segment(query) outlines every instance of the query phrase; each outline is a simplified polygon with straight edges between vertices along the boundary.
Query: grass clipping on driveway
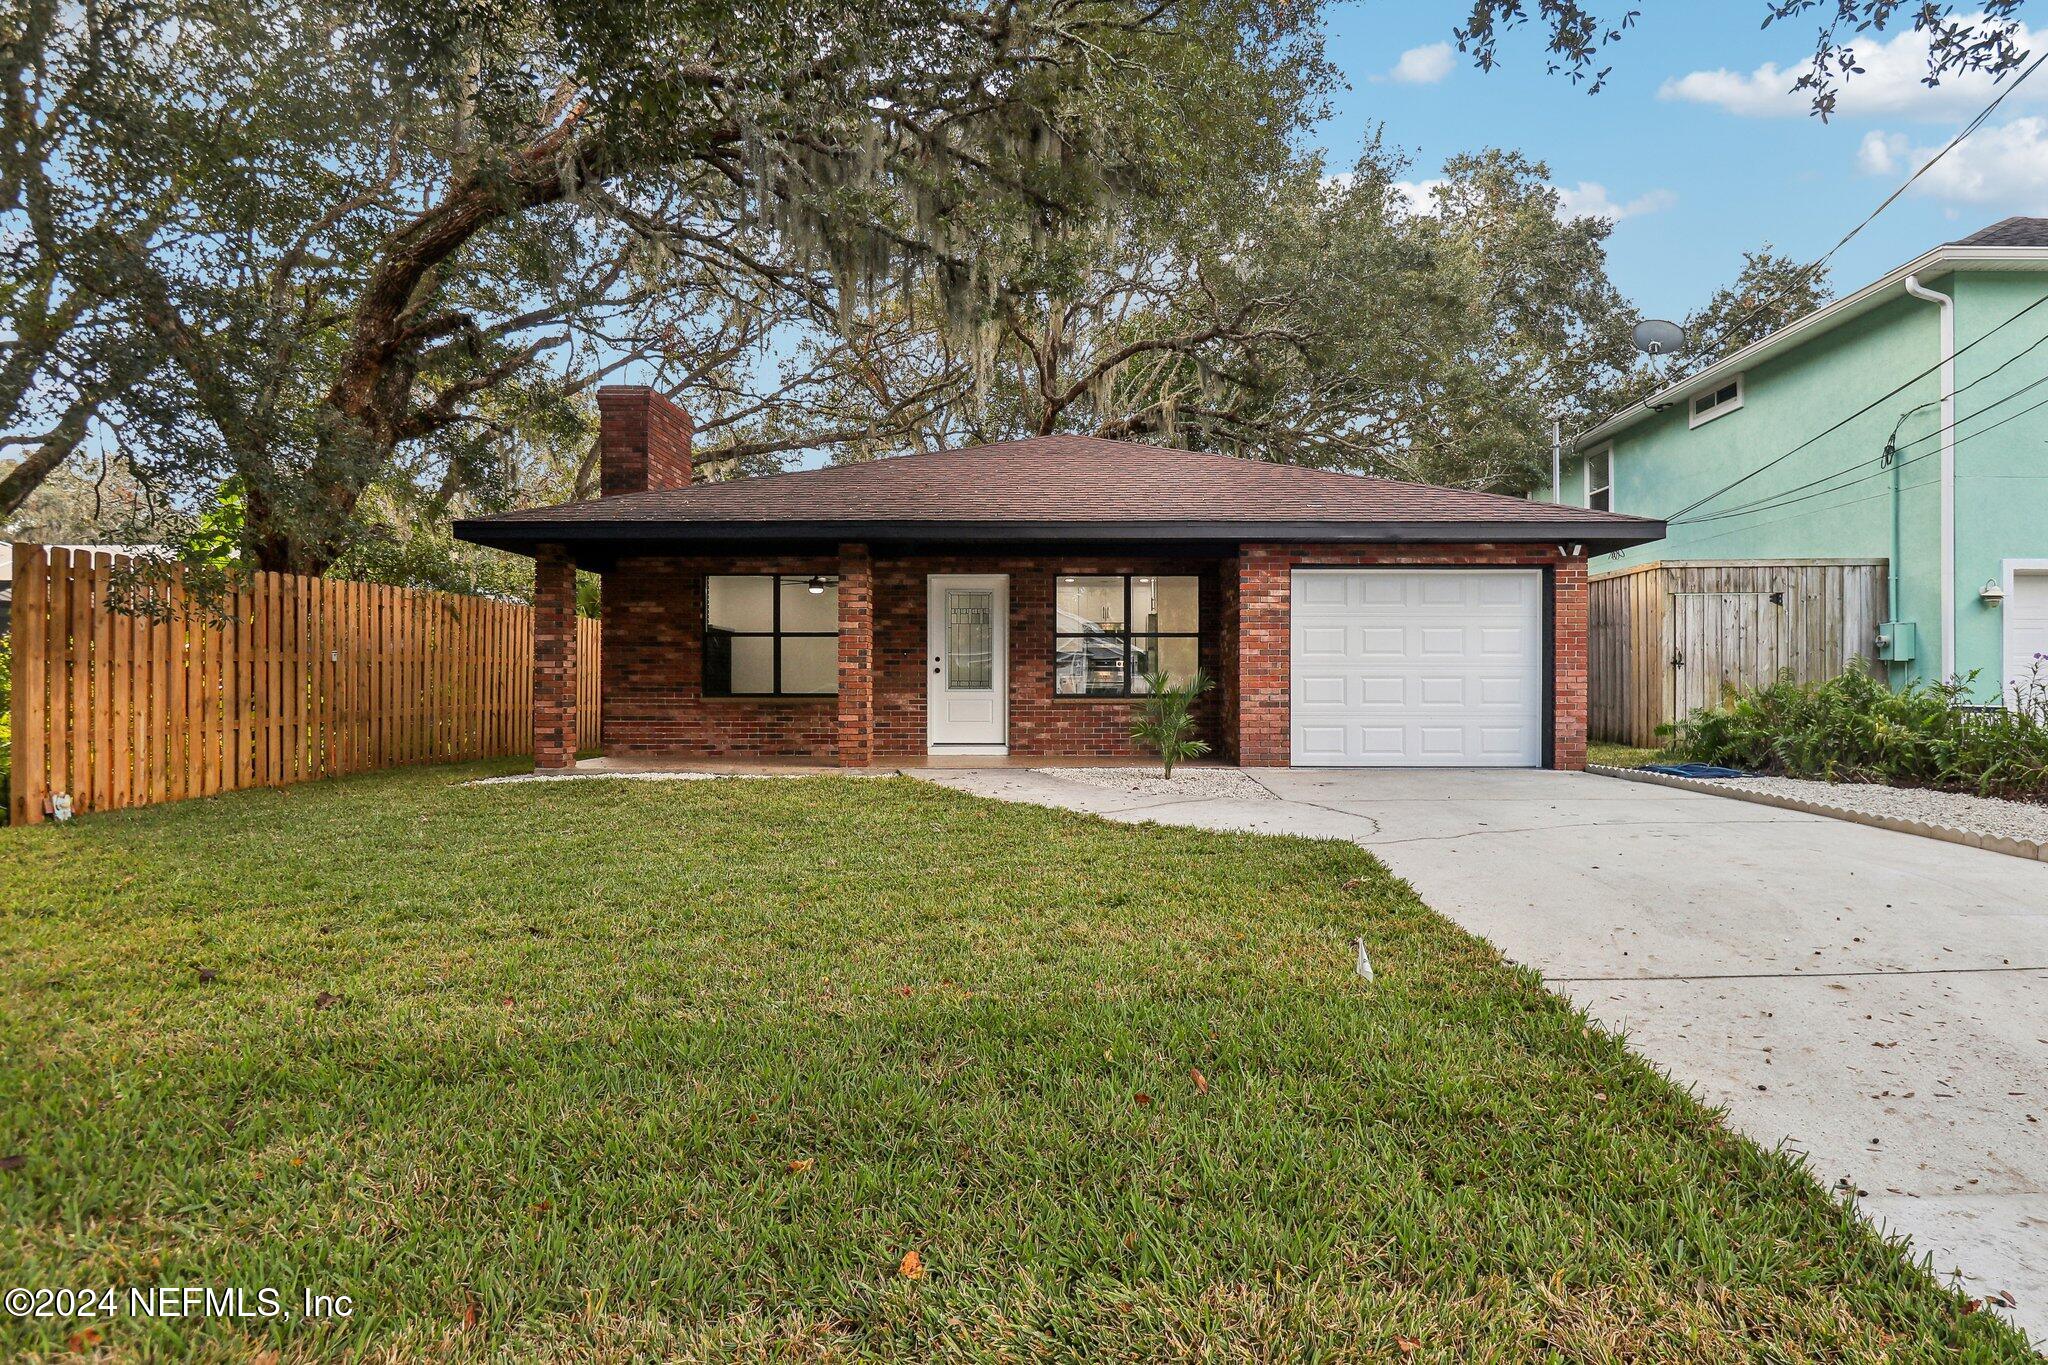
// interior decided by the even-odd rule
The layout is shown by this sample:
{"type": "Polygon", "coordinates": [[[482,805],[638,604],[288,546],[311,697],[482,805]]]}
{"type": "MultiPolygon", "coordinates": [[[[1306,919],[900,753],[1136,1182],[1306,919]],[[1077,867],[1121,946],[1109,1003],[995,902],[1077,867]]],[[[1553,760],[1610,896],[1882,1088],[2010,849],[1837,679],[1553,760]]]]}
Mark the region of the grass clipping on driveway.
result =
{"type": "Polygon", "coordinates": [[[2018,1337],[1926,1278],[1785,1160],[1750,1144],[1347,844],[1116,824],[886,779],[453,786],[481,769],[433,768],[0,832],[0,1154],[0,1283],[52,1286],[208,1285],[350,1294],[349,1320],[0,1321],[0,1351],[415,1356],[1165,1357],[1811,1359],[1971,1349],[1980,1359],[2023,1355],[2018,1337]],[[1380,979],[1355,977],[1351,938],[1368,939],[1380,979]]]}

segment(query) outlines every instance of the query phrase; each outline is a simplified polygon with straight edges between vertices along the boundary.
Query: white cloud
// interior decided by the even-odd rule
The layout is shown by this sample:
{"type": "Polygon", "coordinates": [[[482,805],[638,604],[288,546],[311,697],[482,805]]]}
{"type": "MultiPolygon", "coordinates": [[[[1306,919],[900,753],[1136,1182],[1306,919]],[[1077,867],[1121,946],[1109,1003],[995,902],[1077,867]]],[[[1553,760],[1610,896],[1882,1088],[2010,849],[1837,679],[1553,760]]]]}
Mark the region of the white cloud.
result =
{"type": "MultiPolygon", "coordinates": [[[[1912,185],[1913,193],[1957,203],[1998,206],[2018,211],[2048,214],[2048,119],[2025,115],[1998,127],[1984,127],[1953,150],[1912,185]]],[[[1858,165],[1867,175],[1904,175],[1924,163],[1944,145],[1914,146],[1904,134],[1873,131],[1864,137],[1858,153],[1858,165]]]]}
{"type": "MultiPolygon", "coordinates": [[[[1928,56],[1928,36],[1905,29],[1882,41],[1851,44],[1855,60],[1864,69],[1838,85],[1837,116],[1858,117],[1890,116],[1937,120],[1973,113],[1993,99],[2000,87],[1982,73],[1944,75],[1938,87],[1924,86],[1928,56]]],[[[1747,73],[1721,69],[1695,71],[1664,81],[1658,92],[1660,99],[1706,104],[1745,117],[1804,117],[1811,112],[1811,92],[1795,92],[1790,88],[1806,68],[1801,62],[1785,68],[1769,61],[1747,73]]],[[[2042,100],[2048,93],[2030,84],[2016,92],[2008,103],[2042,100]]],[[[2022,26],[2015,37],[2022,50],[2036,49],[2036,36],[2022,26]]]]}
{"type": "Polygon", "coordinates": [[[1423,85],[1439,83],[1452,73],[1455,62],[1454,50],[1450,42],[1439,42],[1405,50],[1395,64],[1384,76],[1373,78],[1402,84],[1423,85]]]}
{"type": "Polygon", "coordinates": [[[1424,214],[1433,213],[1435,209],[1435,191],[1449,182],[1440,177],[1417,181],[1394,181],[1391,188],[1407,212],[1414,214],[1424,214]]]}
{"type": "Polygon", "coordinates": [[[1558,217],[1567,220],[1585,217],[1601,218],[1612,222],[1669,209],[1677,203],[1677,194],[1667,189],[1653,189],[1633,199],[1619,203],[1612,199],[1606,187],[1596,182],[1582,181],[1571,187],[1557,186],[1559,197],[1558,217]]]}
{"type": "Polygon", "coordinates": [[[1878,130],[1867,132],[1859,145],[1857,160],[1859,168],[1866,174],[1887,175],[1894,173],[1909,150],[1908,140],[1904,134],[1888,134],[1878,130]]]}

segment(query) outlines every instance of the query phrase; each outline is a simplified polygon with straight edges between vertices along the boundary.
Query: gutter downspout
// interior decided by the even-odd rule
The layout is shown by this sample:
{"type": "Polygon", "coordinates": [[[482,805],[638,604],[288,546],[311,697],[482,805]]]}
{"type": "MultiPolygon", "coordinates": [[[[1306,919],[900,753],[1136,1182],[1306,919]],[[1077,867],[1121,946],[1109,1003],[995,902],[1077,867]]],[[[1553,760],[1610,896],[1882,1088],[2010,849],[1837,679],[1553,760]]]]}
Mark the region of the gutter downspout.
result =
{"type": "Polygon", "coordinates": [[[1564,505],[1561,470],[1562,418],[1558,417],[1553,419],[1553,435],[1551,468],[1552,478],[1553,500],[1557,505],[1564,505]]]}
{"type": "Polygon", "coordinates": [[[1903,283],[1907,295],[1940,306],[1940,421],[1941,425],[1940,488],[1941,682],[1951,680],[1956,674],[1955,477],[1954,425],[1955,421],[1955,366],[1954,299],[1951,295],[1929,290],[1920,284],[1917,275],[1908,275],[1903,283]]]}

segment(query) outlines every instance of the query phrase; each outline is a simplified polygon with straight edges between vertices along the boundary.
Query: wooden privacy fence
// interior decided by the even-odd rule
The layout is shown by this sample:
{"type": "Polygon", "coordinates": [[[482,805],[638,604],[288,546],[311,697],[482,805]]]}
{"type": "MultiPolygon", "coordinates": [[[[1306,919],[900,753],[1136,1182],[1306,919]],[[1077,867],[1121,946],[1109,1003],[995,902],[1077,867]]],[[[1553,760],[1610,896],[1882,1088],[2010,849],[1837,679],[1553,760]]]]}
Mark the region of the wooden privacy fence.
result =
{"type": "Polygon", "coordinates": [[[1591,576],[1588,648],[1591,739],[1646,747],[1658,744],[1657,727],[1721,702],[1727,692],[1752,690],[1787,674],[1804,683],[1836,677],[1858,661],[1877,669],[1875,640],[1887,606],[1885,560],[1804,559],[1773,561],[1690,561],[1657,563],[1591,576]]]}
{"type": "MultiPolygon", "coordinates": [[[[109,554],[14,546],[11,821],[39,822],[53,794],[69,794],[77,811],[116,809],[396,766],[532,752],[532,614],[524,604],[362,583],[260,572],[209,611],[176,580],[150,587],[137,580],[126,600],[113,590],[131,561],[109,554]],[[152,611],[124,610],[146,597],[152,611]]],[[[579,743],[598,743],[599,622],[581,618],[579,626],[579,743]]]]}

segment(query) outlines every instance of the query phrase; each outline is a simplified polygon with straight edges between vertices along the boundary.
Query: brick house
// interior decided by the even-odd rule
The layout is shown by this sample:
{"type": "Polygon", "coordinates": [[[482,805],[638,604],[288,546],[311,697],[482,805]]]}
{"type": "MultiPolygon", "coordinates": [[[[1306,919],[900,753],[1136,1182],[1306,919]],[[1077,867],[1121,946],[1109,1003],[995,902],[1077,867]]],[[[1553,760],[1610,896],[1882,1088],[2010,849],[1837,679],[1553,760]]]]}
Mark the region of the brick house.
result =
{"type": "Polygon", "coordinates": [[[1587,509],[1090,437],[1051,436],[719,483],[692,484],[690,418],[651,389],[607,388],[601,394],[601,498],[457,522],[458,537],[536,559],[536,761],[547,768],[575,761],[574,575],[579,567],[602,575],[604,752],[710,758],[789,757],[854,767],[948,754],[1141,757],[1129,731],[1151,673],[1183,678],[1198,666],[1217,684],[1198,703],[1198,721],[1216,756],[1245,765],[1583,766],[1586,735],[1586,556],[1658,539],[1662,523],[1587,509]]]}

